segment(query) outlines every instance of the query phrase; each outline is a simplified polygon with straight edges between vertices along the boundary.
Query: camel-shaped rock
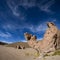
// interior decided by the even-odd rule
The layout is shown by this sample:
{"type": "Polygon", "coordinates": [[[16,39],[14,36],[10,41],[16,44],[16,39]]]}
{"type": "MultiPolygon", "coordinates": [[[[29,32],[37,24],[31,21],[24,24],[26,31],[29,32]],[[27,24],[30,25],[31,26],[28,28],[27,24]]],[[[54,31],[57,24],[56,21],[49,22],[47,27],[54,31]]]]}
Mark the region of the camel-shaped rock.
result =
{"type": "Polygon", "coordinates": [[[54,23],[50,22],[48,22],[47,25],[48,27],[44,35],[43,40],[39,41],[38,43],[37,39],[38,38],[34,35],[27,33],[28,32],[24,33],[24,35],[25,37],[28,42],[29,46],[35,49],[40,53],[45,52],[49,52],[54,51],[59,48],[60,48],[60,33],[59,35],[60,30],[59,32],[58,30],[54,23]]]}

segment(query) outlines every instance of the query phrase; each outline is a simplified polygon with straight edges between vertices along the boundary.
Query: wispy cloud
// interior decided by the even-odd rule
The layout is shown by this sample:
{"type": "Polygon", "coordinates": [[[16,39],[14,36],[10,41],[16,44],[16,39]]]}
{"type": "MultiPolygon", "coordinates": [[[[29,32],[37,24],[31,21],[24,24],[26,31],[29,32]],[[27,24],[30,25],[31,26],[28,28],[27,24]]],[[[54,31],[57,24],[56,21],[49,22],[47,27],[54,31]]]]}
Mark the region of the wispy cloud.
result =
{"type": "Polygon", "coordinates": [[[24,20],[25,19],[25,15],[24,14],[19,11],[21,10],[18,10],[19,3],[18,3],[13,0],[9,0],[8,2],[7,0],[7,4],[11,11],[12,11],[13,15],[14,15],[20,18],[20,20],[24,20]],[[16,3],[17,3],[17,4],[16,5],[16,3]]]}
{"type": "Polygon", "coordinates": [[[19,16],[19,14],[16,9],[17,7],[15,3],[13,2],[15,1],[9,1],[11,0],[7,1],[7,3],[9,7],[14,15],[19,16]]]}
{"type": "Polygon", "coordinates": [[[1,32],[0,33],[0,37],[8,38],[11,37],[11,34],[8,32],[5,33],[1,32]]]}
{"type": "Polygon", "coordinates": [[[21,25],[16,23],[16,21],[14,24],[10,23],[5,23],[7,24],[2,25],[2,28],[7,31],[12,31],[13,32],[17,30],[18,28],[20,31],[24,30],[25,27],[26,29],[27,25],[25,25],[25,23],[21,25]]]}
{"type": "Polygon", "coordinates": [[[55,22],[58,21],[56,20],[58,19],[55,19],[51,21],[55,22]]]}
{"type": "Polygon", "coordinates": [[[51,0],[47,2],[44,4],[42,4],[46,1],[44,0],[41,5],[41,7],[39,4],[39,8],[43,11],[52,13],[50,12],[52,12],[50,9],[50,8],[55,2],[55,0],[51,0]]]}
{"type": "Polygon", "coordinates": [[[18,29],[21,31],[25,30],[23,29],[28,29],[32,32],[37,33],[38,32],[42,32],[46,31],[47,27],[46,22],[50,22],[48,21],[52,22],[56,22],[57,20],[58,19],[48,18],[48,20],[37,25],[29,24],[28,22],[26,25],[26,21],[24,24],[21,25],[16,23],[12,24],[12,23],[7,24],[9,23],[3,25],[3,27],[2,25],[3,29],[7,30],[6,31],[10,30],[11,31],[16,31],[18,29]]]}
{"type": "Polygon", "coordinates": [[[54,23],[58,20],[55,18],[48,18],[47,22],[52,22],[54,23]]]}
{"type": "MultiPolygon", "coordinates": [[[[33,32],[39,32],[44,31],[42,32],[46,31],[47,27],[47,22],[49,22],[48,20],[40,24],[35,27],[32,25],[28,28],[33,32]]],[[[54,22],[53,23],[57,21],[57,19],[53,19],[51,20],[50,21],[50,22],[54,22]]]]}
{"type": "Polygon", "coordinates": [[[19,17],[23,20],[25,17],[25,15],[24,14],[19,11],[21,10],[18,10],[19,6],[21,6],[25,8],[26,9],[37,6],[41,11],[49,12],[49,13],[53,12],[50,8],[55,2],[55,0],[42,0],[38,2],[36,1],[38,0],[7,0],[7,3],[9,7],[14,15],[19,17]]]}
{"type": "Polygon", "coordinates": [[[5,29],[7,32],[8,30],[12,31],[16,31],[18,29],[21,31],[25,29],[28,29],[32,32],[38,32],[45,31],[47,27],[45,22],[41,23],[40,24],[35,26],[36,25],[31,25],[24,23],[23,25],[15,24],[6,24],[2,26],[4,30],[5,29]],[[23,26],[23,27],[22,28],[22,26],[23,26]]]}
{"type": "Polygon", "coordinates": [[[15,30],[17,26],[15,25],[17,24],[14,25],[10,23],[11,24],[5,24],[1,27],[3,27],[3,29],[8,30],[13,30],[14,29],[15,30]]]}
{"type": "Polygon", "coordinates": [[[42,23],[36,26],[31,25],[30,27],[26,27],[29,29],[33,32],[38,32],[45,31],[47,27],[46,24],[47,23],[42,23]]]}

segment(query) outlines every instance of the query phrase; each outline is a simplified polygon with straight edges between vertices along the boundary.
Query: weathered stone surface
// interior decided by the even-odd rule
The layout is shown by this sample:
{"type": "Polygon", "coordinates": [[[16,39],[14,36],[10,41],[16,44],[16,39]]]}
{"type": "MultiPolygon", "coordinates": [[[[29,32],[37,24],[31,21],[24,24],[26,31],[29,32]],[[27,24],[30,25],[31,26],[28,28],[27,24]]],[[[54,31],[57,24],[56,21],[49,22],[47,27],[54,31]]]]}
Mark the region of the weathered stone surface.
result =
{"type": "Polygon", "coordinates": [[[57,41],[56,39],[57,43],[57,49],[60,49],[60,30],[58,30],[57,37],[57,41]]]}
{"type": "Polygon", "coordinates": [[[29,47],[30,45],[33,49],[34,48],[40,52],[47,52],[54,51],[59,48],[60,48],[60,32],[57,28],[54,23],[50,22],[48,22],[47,25],[48,27],[44,35],[43,40],[42,40],[39,42],[37,42],[37,37],[28,33],[24,33],[24,35],[26,39],[27,40],[28,40],[29,47]]]}
{"type": "Polygon", "coordinates": [[[43,44],[42,48],[44,49],[41,49],[48,52],[49,51],[54,51],[57,47],[56,48],[57,43],[57,41],[56,43],[58,29],[57,28],[53,23],[49,22],[47,24],[48,27],[45,34],[44,35],[43,40],[43,44]]]}
{"type": "Polygon", "coordinates": [[[37,40],[36,36],[32,36],[32,35],[26,32],[27,33],[24,33],[26,40],[27,40],[30,47],[34,48],[34,45],[36,45],[36,38],[37,40]]]}

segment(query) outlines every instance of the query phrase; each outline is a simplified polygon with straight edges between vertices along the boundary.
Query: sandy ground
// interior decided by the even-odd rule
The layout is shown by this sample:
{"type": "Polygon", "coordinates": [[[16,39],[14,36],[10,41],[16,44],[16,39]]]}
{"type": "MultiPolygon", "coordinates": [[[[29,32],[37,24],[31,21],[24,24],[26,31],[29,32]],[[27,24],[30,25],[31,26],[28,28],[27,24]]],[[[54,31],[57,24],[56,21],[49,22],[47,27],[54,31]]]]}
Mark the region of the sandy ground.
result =
{"type": "Polygon", "coordinates": [[[28,49],[23,50],[21,49],[17,49],[10,47],[0,46],[0,60],[60,60],[60,56],[53,56],[45,57],[44,59],[33,56],[33,55],[36,51],[35,50],[30,48],[28,49]],[[28,55],[28,53],[29,53],[29,54],[28,55]]]}

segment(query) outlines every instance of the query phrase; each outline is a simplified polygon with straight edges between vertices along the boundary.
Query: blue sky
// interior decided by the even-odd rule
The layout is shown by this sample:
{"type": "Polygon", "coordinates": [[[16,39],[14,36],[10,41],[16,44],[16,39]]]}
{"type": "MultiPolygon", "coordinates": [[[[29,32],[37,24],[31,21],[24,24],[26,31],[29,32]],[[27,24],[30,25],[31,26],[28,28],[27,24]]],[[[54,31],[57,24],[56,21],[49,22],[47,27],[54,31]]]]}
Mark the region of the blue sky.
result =
{"type": "Polygon", "coordinates": [[[0,0],[0,41],[11,43],[9,42],[16,42],[23,41],[21,42],[25,41],[24,34],[26,32],[30,33],[37,36],[37,39],[40,40],[42,39],[47,28],[46,23],[46,22],[51,21],[49,22],[54,22],[58,28],[59,30],[60,28],[60,1],[58,0],[0,0]]]}

